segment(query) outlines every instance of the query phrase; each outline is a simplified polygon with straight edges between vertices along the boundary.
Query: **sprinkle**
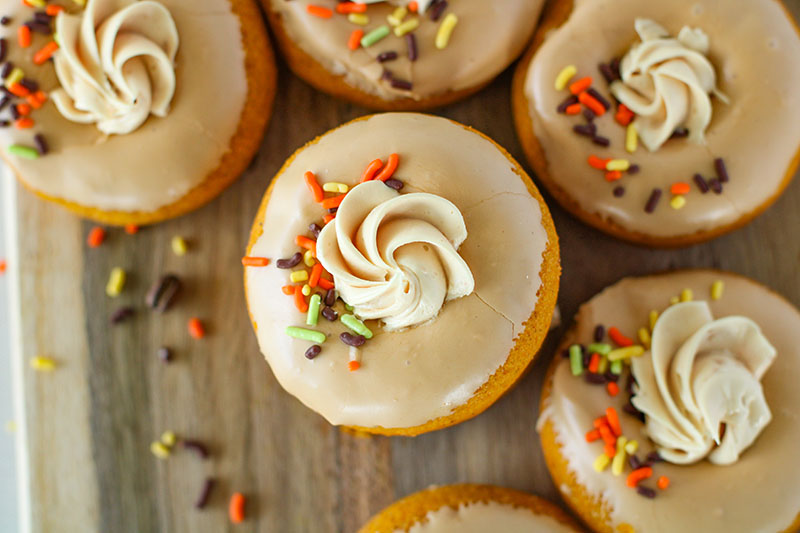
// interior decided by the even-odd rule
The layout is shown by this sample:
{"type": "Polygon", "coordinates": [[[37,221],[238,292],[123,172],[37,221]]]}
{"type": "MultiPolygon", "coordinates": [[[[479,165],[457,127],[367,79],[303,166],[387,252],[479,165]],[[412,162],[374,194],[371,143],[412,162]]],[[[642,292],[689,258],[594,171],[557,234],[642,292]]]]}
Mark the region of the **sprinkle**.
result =
{"type": "Polygon", "coordinates": [[[151,308],[160,312],[165,312],[171,306],[181,289],[182,285],[178,277],[173,274],[167,274],[158,279],[148,290],[145,297],[145,303],[151,308]]]}
{"type": "Polygon", "coordinates": [[[573,126],[573,131],[578,134],[586,136],[592,138],[596,135],[597,129],[596,125],[593,123],[588,123],[586,124],[579,124],[573,126]]]}
{"type": "Polygon", "coordinates": [[[364,26],[368,25],[370,20],[368,15],[356,13],[352,13],[347,16],[348,21],[354,24],[364,26]]]}
{"type": "Polygon", "coordinates": [[[162,443],[158,441],[153,441],[150,446],[150,450],[152,454],[158,458],[164,460],[170,457],[170,451],[168,447],[162,443]]]}
{"type": "Polygon", "coordinates": [[[160,439],[161,443],[169,447],[171,447],[175,445],[177,441],[177,438],[174,432],[170,431],[166,431],[162,433],[160,439]]]}
{"type": "MultiPolygon", "coordinates": [[[[322,231],[322,227],[315,223],[313,223],[309,225],[309,231],[310,231],[316,240],[319,236],[320,232],[322,231]]],[[[315,247],[314,245],[314,249],[315,251],[315,247]]]]}
{"type": "Polygon", "coordinates": [[[319,294],[315,294],[310,297],[307,315],[306,324],[310,326],[317,326],[320,310],[321,297],[319,294]]]}
{"type": "Polygon", "coordinates": [[[171,246],[173,253],[177,256],[183,256],[187,253],[188,247],[187,243],[182,236],[174,236],[171,240],[171,246]]]}
{"type": "Polygon", "coordinates": [[[622,186],[618,186],[614,188],[612,192],[615,197],[620,197],[624,196],[625,192],[625,188],[622,186]]]}
{"type": "Polygon", "coordinates": [[[684,138],[688,136],[689,132],[687,128],[683,127],[678,127],[680,128],[676,128],[671,136],[671,138],[684,138]]]}
{"type": "Polygon", "coordinates": [[[437,49],[442,49],[446,48],[455,27],[458,22],[458,17],[452,13],[448,13],[443,20],[438,29],[435,40],[435,45],[437,49]]]}
{"type": "Polygon", "coordinates": [[[603,159],[598,157],[594,155],[590,155],[588,159],[588,164],[595,169],[604,170],[606,169],[607,165],[612,159],[603,159]]]}
{"type": "Polygon", "coordinates": [[[589,372],[596,374],[598,372],[601,356],[597,352],[592,353],[590,361],[588,368],[589,372]]]}
{"type": "Polygon", "coordinates": [[[334,288],[334,284],[330,281],[322,277],[319,280],[319,287],[322,289],[326,290],[330,290],[334,288]]]}
{"type": "Polygon", "coordinates": [[[18,36],[18,43],[20,47],[25,48],[30,47],[32,40],[31,29],[26,25],[21,25],[18,29],[17,38],[18,36]]]}
{"type": "Polygon", "coordinates": [[[306,9],[308,13],[314,16],[327,19],[333,17],[333,11],[330,9],[322,6],[314,5],[307,5],[306,9]]]}
{"type": "Polygon", "coordinates": [[[322,187],[323,191],[327,192],[336,193],[344,193],[348,192],[349,188],[346,184],[338,182],[327,182],[322,187]]]}
{"type": "Polygon", "coordinates": [[[638,483],[652,476],[653,472],[651,467],[646,466],[637,469],[631,472],[627,477],[626,482],[627,486],[633,488],[637,487],[638,483]]]}
{"type": "Polygon", "coordinates": [[[350,360],[348,363],[348,368],[351,372],[355,371],[359,369],[361,365],[359,361],[355,360],[350,360]]]}
{"type": "Polygon", "coordinates": [[[303,260],[304,264],[308,267],[312,267],[316,264],[316,260],[314,258],[313,252],[310,250],[306,250],[306,251],[303,255],[303,260]]]}
{"type": "Polygon", "coordinates": [[[724,289],[724,282],[720,280],[717,280],[712,283],[711,288],[711,296],[712,300],[718,300],[722,297],[724,289]]]}
{"type": "Polygon", "coordinates": [[[648,317],[648,321],[650,329],[651,333],[652,332],[659,317],[659,313],[655,310],[651,310],[649,313],[648,317]]]}
{"type": "Polygon", "coordinates": [[[638,486],[637,489],[637,493],[642,496],[651,499],[655,498],[656,494],[654,490],[650,488],[642,486],[638,486]]]}
{"type": "Polygon", "coordinates": [[[126,279],[126,273],[121,267],[114,267],[111,271],[106,287],[106,294],[110,297],[117,297],[121,292],[124,286],[126,279]]]}
{"type": "Polygon", "coordinates": [[[376,57],[376,60],[381,63],[396,60],[398,57],[398,53],[395,51],[387,51],[380,54],[376,57]]]}
{"type": "Polygon", "coordinates": [[[8,146],[7,150],[10,154],[14,155],[28,159],[37,159],[39,156],[39,152],[34,148],[29,147],[15,144],[8,146]]]}
{"type": "Polygon", "coordinates": [[[596,116],[593,111],[587,108],[586,108],[582,111],[584,118],[585,118],[587,122],[592,123],[596,117],[596,116]]]}
{"type": "Polygon", "coordinates": [[[597,428],[591,430],[585,434],[585,438],[586,442],[590,443],[601,439],[599,431],[597,428]]]}
{"type": "Polygon", "coordinates": [[[611,381],[606,384],[608,395],[615,398],[619,392],[619,388],[618,384],[612,381],[611,381]]]}
{"type": "Polygon", "coordinates": [[[680,300],[679,296],[672,296],[669,301],[670,305],[674,305],[680,302],[680,300]]]}
{"type": "Polygon", "coordinates": [[[638,449],[638,441],[636,440],[630,440],[626,443],[624,448],[627,454],[631,455],[635,454],[638,449]]]}
{"type": "Polygon", "coordinates": [[[336,12],[341,14],[358,13],[364,13],[367,8],[367,4],[361,4],[353,2],[339,2],[336,7],[336,12]]]}
{"type": "Polygon", "coordinates": [[[605,114],[606,109],[599,100],[598,100],[587,91],[585,92],[581,92],[578,96],[579,102],[593,111],[597,116],[601,116],[605,114]]]}
{"type": "Polygon", "coordinates": [[[636,127],[634,123],[629,123],[626,129],[626,135],[625,146],[626,150],[630,153],[634,153],[637,149],[638,145],[638,133],[636,127]]]}
{"type": "Polygon", "coordinates": [[[134,309],[129,306],[124,306],[119,308],[112,313],[110,317],[110,323],[115,325],[123,322],[134,315],[134,309]]]}
{"type": "Polygon", "coordinates": [[[622,360],[617,360],[615,361],[610,361],[609,367],[609,371],[614,375],[615,375],[619,376],[622,372],[622,360]]]}
{"type": "Polygon", "coordinates": [[[670,188],[670,193],[674,195],[681,195],[686,194],[690,192],[690,185],[685,182],[677,182],[672,184],[670,188]]]}
{"type": "Polygon", "coordinates": [[[407,7],[403,6],[399,6],[387,17],[387,21],[393,26],[397,26],[401,24],[408,13],[407,7]]]}
{"type": "Polygon", "coordinates": [[[301,293],[305,296],[309,296],[311,293],[311,289],[310,285],[306,284],[304,284],[301,289],[301,293]]]}
{"type": "Polygon", "coordinates": [[[245,497],[241,493],[235,492],[231,497],[229,504],[229,518],[232,523],[237,524],[243,522],[245,518],[245,497]]]}
{"type": "Polygon", "coordinates": [[[15,127],[18,129],[29,129],[34,126],[34,122],[31,118],[26,117],[15,120],[15,127]]]}
{"type": "Polygon", "coordinates": [[[384,182],[387,186],[397,191],[401,190],[404,186],[404,184],[402,181],[392,178],[390,178],[384,182]]]}
{"type": "Polygon", "coordinates": [[[569,85],[569,91],[574,95],[578,95],[583,92],[587,90],[592,84],[593,80],[591,76],[586,76],[576,81],[569,85]]]}
{"type": "Polygon", "coordinates": [[[36,147],[37,152],[41,155],[45,155],[48,153],[49,149],[48,145],[44,137],[40,134],[36,134],[33,139],[36,147]]]}
{"type": "Polygon", "coordinates": [[[729,176],[723,158],[716,158],[714,161],[714,166],[718,176],[720,182],[725,183],[729,182],[729,176]]]}
{"type": "Polygon", "coordinates": [[[611,105],[607,99],[601,94],[593,88],[591,87],[585,91],[596,100],[604,107],[606,111],[610,109],[611,105]]]}
{"type": "Polygon", "coordinates": [[[686,201],[685,197],[681,195],[678,195],[673,197],[670,201],[670,205],[673,209],[678,210],[682,209],[686,205],[686,201]]]}
{"type": "Polygon", "coordinates": [[[11,23],[12,19],[10,17],[6,16],[2,16],[0,19],[0,24],[4,26],[6,26],[11,23]]]}
{"type": "Polygon", "coordinates": [[[10,89],[21,80],[24,76],[24,72],[18,67],[14,67],[8,75],[5,80],[6,87],[10,89]]]}
{"type": "Polygon", "coordinates": [[[5,259],[0,258],[0,275],[4,275],[6,273],[7,267],[7,263],[5,259]]]}
{"type": "Polygon", "coordinates": [[[350,50],[356,50],[360,47],[362,39],[364,35],[364,31],[360,29],[354,29],[351,33],[347,41],[347,45],[350,50]]]}
{"type": "Polygon", "coordinates": [[[597,343],[601,343],[605,335],[605,328],[601,323],[595,326],[593,334],[593,340],[597,343]]]}
{"type": "Polygon", "coordinates": [[[578,100],[576,96],[570,95],[563,101],[559,105],[556,109],[558,113],[566,113],[567,109],[573,105],[578,104],[578,100]]]}
{"type": "Polygon", "coordinates": [[[565,113],[569,115],[576,115],[580,113],[581,109],[581,108],[580,104],[576,103],[576,104],[571,105],[566,108],[565,113]]]}
{"type": "Polygon", "coordinates": [[[330,209],[335,207],[339,207],[346,195],[344,194],[326,199],[321,202],[322,207],[326,209],[330,209]]]}
{"type": "Polygon", "coordinates": [[[297,251],[292,257],[285,259],[279,259],[276,263],[277,268],[286,269],[292,268],[301,262],[303,258],[303,254],[297,251]]]}
{"type": "Polygon", "coordinates": [[[344,325],[356,333],[363,336],[367,339],[371,339],[373,335],[372,331],[360,320],[351,314],[341,316],[340,320],[344,325]]]}
{"type": "Polygon", "coordinates": [[[593,464],[594,470],[597,472],[601,472],[605,470],[609,464],[610,460],[606,454],[600,454],[595,460],[593,464]]]}
{"type": "MultiPolygon", "coordinates": [[[[416,39],[415,35],[412,33],[410,33],[405,35],[408,59],[412,62],[416,61],[418,55],[418,51],[416,39]]],[[[399,27],[394,30],[397,35],[399,27]]]]}
{"type": "Polygon", "coordinates": [[[170,349],[166,347],[160,347],[156,353],[158,359],[165,363],[169,363],[172,359],[172,353],[170,349]]]}
{"type": "Polygon", "coordinates": [[[409,34],[418,28],[420,23],[418,18],[411,18],[398,25],[394,28],[394,32],[397,37],[401,37],[409,34]]]}
{"type": "Polygon", "coordinates": [[[435,22],[439,19],[448,5],[448,3],[446,0],[442,0],[437,2],[431,7],[430,16],[431,20],[435,22]]]}
{"type": "Polygon", "coordinates": [[[620,104],[616,114],[615,115],[615,121],[623,126],[629,126],[631,123],[635,115],[630,109],[623,104],[620,104]]]}
{"type": "Polygon", "coordinates": [[[634,346],[630,346],[613,350],[608,354],[609,361],[615,361],[619,360],[628,359],[632,357],[636,357],[641,356],[644,352],[644,348],[638,344],[634,346]]]}
{"type": "Polygon", "coordinates": [[[721,194],[723,191],[723,189],[721,181],[717,178],[713,178],[709,180],[708,179],[708,184],[711,190],[716,194],[721,194]]]}
{"type": "Polygon", "coordinates": [[[360,43],[362,47],[367,48],[375,44],[386,37],[390,32],[389,25],[383,25],[366,34],[361,40],[360,43]]]}
{"type": "Polygon", "coordinates": [[[574,65],[568,65],[563,68],[556,77],[554,85],[556,90],[560,91],[565,89],[570,80],[577,74],[577,67],[574,65]]]}
{"type": "Polygon", "coordinates": [[[608,84],[612,83],[611,82],[617,79],[617,77],[615,73],[609,65],[605,63],[600,63],[598,66],[599,70],[608,84]]]}
{"type": "Polygon", "coordinates": [[[662,190],[658,188],[654,188],[651,193],[651,194],[646,203],[644,209],[646,213],[653,213],[655,210],[660,199],[662,194],[662,190]]]}
{"type": "Polygon", "coordinates": [[[660,476],[657,481],[657,487],[661,490],[666,490],[670,485],[670,479],[666,476],[660,476]]]}
{"type": "Polygon", "coordinates": [[[690,288],[686,288],[681,291],[680,296],[680,301],[683,302],[692,301],[693,299],[693,292],[690,288]]]}
{"type": "Polygon", "coordinates": [[[418,11],[418,2],[414,0],[413,0],[408,3],[408,10],[413,13],[419,12],[418,11]]]}
{"type": "Polygon", "coordinates": [[[590,373],[585,374],[584,379],[586,383],[594,385],[602,385],[606,383],[606,379],[604,375],[588,372],[590,373]]]}
{"type": "Polygon", "coordinates": [[[195,508],[200,509],[205,507],[210,497],[211,492],[215,484],[215,480],[212,478],[207,478],[204,483],[202,489],[198,498],[195,503],[195,508]]]}
{"type": "Polygon", "coordinates": [[[295,239],[295,243],[300,247],[305,249],[310,250],[316,255],[316,241],[302,235],[298,235],[295,239]]]}
{"type": "Polygon", "coordinates": [[[312,360],[317,357],[320,353],[321,352],[321,348],[320,346],[315,344],[310,347],[305,351],[304,355],[307,359],[312,360]]]}
{"type": "Polygon", "coordinates": [[[609,171],[627,171],[630,166],[630,162],[625,159],[610,159],[606,164],[605,169],[609,171]]]}
{"type": "Polygon", "coordinates": [[[285,329],[287,335],[297,339],[309,341],[316,344],[323,344],[326,340],[326,335],[323,333],[318,331],[292,326],[290,326],[285,329]]]}
{"type": "Polygon", "coordinates": [[[621,333],[618,328],[612,327],[608,329],[608,334],[612,341],[619,346],[624,347],[633,346],[633,341],[621,333]]]}
{"type": "Polygon", "coordinates": [[[308,305],[305,299],[305,295],[303,295],[302,290],[295,289],[294,296],[294,304],[298,311],[302,313],[306,313],[308,309],[308,305]]]}
{"type": "Polygon", "coordinates": [[[643,327],[638,330],[637,334],[640,342],[645,348],[649,349],[650,345],[651,339],[650,333],[648,329],[643,327]]]}
{"type": "Polygon", "coordinates": [[[48,4],[45,10],[46,14],[52,17],[56,16],[56,15],[64,10],[63,6],[58,5],[54,4],[48,4]]]}
{"type": "Polygon", "coordinates": [[[197,339],[202,339],[205,335],[205,329],[202,323],[199,318],[193,317],[188,321],[187,326],[188,331],[191,337],[197,339]]]}
{"type": "Polygon", "coordinates": [[[384,182],[391,178],[398,165],[399,161],[399,156],[395,153],[391,153],[387,159],[387,163],[375,177],[375,179],[384,182]]]}
{"type": "Polygon", "coordinates": [[[314,288],[318,286],[321,276],[323,269],[322,263],[316,263],[312,268],[310,277],[308,279],[310,287],[314,288]]]}
{"type": "Polygon", "coordinates": [[[349,346],[357,347],[362,345],[366,342],[366,338],[362,335],[355,335],[348,332],[343,332],[340,336],[340,340],[345,344],[349,346]]]}
{"type": "Polygon", "coordinates": [[[601,343],[592,343],[587,346],[587,350],[590,352],[595,352],[601,355],[606,355],[611,352],[612,348],[611,344],[601,343]]]}
{"type": "Polygon", "coordinates": [[[295,270],[290,274],[290,278],[291,282],[296,283],[306,281],[308,280],[308,271],[304,270],[295,270]]]}
{"type": "Polygon", "coordinates": [[[595,136],[592,140],[594,144],[605,147],[607,147],[610,145],[610,141],[608,138],[601,136],[595,136]]]}
{"type": "Polygon", "coordinates": [[[319,184],[314,173],[307,170],[304,174],[304,180],[310,192],[311,192],[315,202],[320,203],[324,199],[324,195],[323,190],[319,185],[319,184]]]}
{"type": "Polygon", "coordinates": [[[608,407],[606,410],[606,418],[611,429],[616,437],[622,436],[622,430],[618,415],[616,411],[613,407],[608,407]]]}
{"type": "Polygon", "coordinates": [[[51,358],[43,356],[37,356],[30,359],[30,367],[37,371],[42,372],[46,372],[54,370],[56,366],[55,360],[51,358]]]}
{"type": "Polygon", "coordinates": [[[281,287],[283,294],[288,295],[293,295],[295,294],[296,286],[290,285],[286,285],[281,287]]]}
{"type": "Polygon", "coordinates": [[[51,41],[34,54],[33,59],[34,64],[39,65],[43,64],[50,59],[53,54],[59,47],[55,41],[51,41]]]}
{"type": "Polygon", "coordinates": [[[628,440],[623,436],[618,436],[616,444],[616,452],[612,462],[612,473],[614,476],[618,476],[622,474],[626,460],[625,446],[628,440]]]}
{"type": "Polygon", "coordinates": [[[244,256],[241,261],[243,266],[264,267],[269,264],[269,259],[262,257],[258,257],[244,256]]]}
{"type": "Polygon", "coordinates": [[[569,354],[571,371],[573,376],[580,376],[583,372],[583,359],[580,345],[575,344],[569,347],[569,354]]]}
{"type": "Polygon", "coordinates": [[[698,173],[694,175],[693,179],[699,189],[700,189],[701,193],[706,194],[710,190],[708,185],[704,179],[701,174],[698,173]]]}

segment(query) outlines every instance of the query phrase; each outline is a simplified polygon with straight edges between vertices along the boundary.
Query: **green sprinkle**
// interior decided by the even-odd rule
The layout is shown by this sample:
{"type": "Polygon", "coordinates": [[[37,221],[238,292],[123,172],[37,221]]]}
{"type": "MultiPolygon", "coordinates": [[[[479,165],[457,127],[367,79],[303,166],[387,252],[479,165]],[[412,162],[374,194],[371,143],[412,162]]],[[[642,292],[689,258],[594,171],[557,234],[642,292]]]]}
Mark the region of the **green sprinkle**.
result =
{"type": "Polygon", "coordinates": [[[294,338],[309,341],[318,344],[323,344],[326,340],[326,335],[321,332],[298,327],[289,326],[285,330],[288,335],[294,338]]]}
{"type": "Polygon", "coordinates": [[[321,299],[320,295],[315,293],[309,300],[306,324],[310,326],[317,326],[320,308],[321,299]]]}
{"type": "Polygon", "coordinates": [[[587,346],[587,351],[590,353],[597,353],[601,355],[606,355],[612,351],[612,347],[610,344],[602,343],[592,343],[587,346]]]}
{"type": "Polygon", "coordinates": [[[348,304],[345,304],[345,309],[350,312],[352,312],[354,309],[354,307],[348,304]]]}
{"type": "Polygon", "coordinates": [[[391,29],[386,25],[382,25],[363,36],[360,42],[362,47],[367,48],[375,44],[389,35],[391,29]]]}
{"type": "Polygon", "coordinates": [[[581,348],[579,345],[576,344],[569,347],[569,357],[570,361],[571,371],[574,376],[580,376],[583,372],[583,358],[581,348]]]}
{"type": "Polygon", "coordinates": [[[623,366],[622,360],[614,360],[616,361],[611,361],[610,366],[610,372],[613,374],[617,375],[621,375],[623,366]]]}
{"type": "Polygon", "coordinates": [[[9,146],[7,150],[10,154],[29,159],[37,159],[39,156],[39,152],[34,148],[22,145],[18,145],[14,144],[9,146]]]}
{"type": "Polygon", "coordinates": [[[603,374],[607,371],[609,362],[607,357],[605,355],[601,355],[600,360],[598,367],[598,374],[603,374]]]}
{"type": "Polygon", "coordinates": [[[372,331],[360,320],[351,314],[349,315],[342,315],[340,319],[343,324],[350,329],[358,334],[364,336],[367,340],[373,337],[372,331]]]}

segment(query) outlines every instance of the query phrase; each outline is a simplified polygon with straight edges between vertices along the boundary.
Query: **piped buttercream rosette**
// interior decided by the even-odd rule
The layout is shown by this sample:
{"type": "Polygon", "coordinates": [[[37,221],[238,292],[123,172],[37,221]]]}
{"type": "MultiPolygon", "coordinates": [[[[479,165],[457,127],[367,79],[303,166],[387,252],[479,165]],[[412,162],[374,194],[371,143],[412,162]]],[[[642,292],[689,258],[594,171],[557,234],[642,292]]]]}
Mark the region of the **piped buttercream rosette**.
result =
{"type": "Polygon", "coordinates": [[[632,361],[632,371],[637,383],[632,400],[633,405],[645,415],[646,433],[656,443],[659,454],[666,460],[678,464],[690,464],[706,458],[714,464],[730,464],[736,462],[742,452],[752,444],[772,418],[760,381],[776,356],[776,350],[764,336],[757,324],[748,318],[737,316],[714,319],[706,302],[677,303],[664,311],[654,327],[650,351],[632,361]]]}
{"type": "Polygon", "coordinates": [[[397,330],[425,323],[437,315],[445,302],[468,295],[474,290],[474,279],[468,266],[457,250],[467,236],[464,218],[453,203],[436,195],[425,193],[400,194],[378,180],[359,184],[347,194],[338,209],[336,218],[323,229],[317,241],[317,255],[324,268],[332,274],[339,296],[352,307],[359,318],[382,320],[387,330],[397,330]]]}

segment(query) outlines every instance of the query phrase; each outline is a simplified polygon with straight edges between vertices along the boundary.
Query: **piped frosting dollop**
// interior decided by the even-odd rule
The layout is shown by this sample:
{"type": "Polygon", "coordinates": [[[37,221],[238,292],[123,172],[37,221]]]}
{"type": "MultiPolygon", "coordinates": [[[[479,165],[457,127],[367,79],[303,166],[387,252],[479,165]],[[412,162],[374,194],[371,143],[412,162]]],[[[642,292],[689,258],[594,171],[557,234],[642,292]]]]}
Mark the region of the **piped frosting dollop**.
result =
{"type": "Polygon", "coordinates": [[[166,116],[175,91],[176,81],[174,62],[179,43],[177,28],[169,11],[161,4],[152,0],[133,1],[127,0],[89,0],[84,11],[80,15],[59,14],[56,20],[56,31],[59,37],[60,50],[54,56],[55,68],[61,87],[53,92],[51,96],[60,113],[69,120],[80,123],[95,123],[100,131],[107,134],[125,134],[133,131],[143,124],[150,114],[162,117],[166,116]]]}
{"type": "Polygon", "coordinates": [[[436,195],[425,193],[400,194],[378,180],[357,185],[345,198],[338,209],[336,219],[324,227],[317,240],[317,255],[324,268],[332,274],[337,290],[344,301],[354,307],[355,314],[361,318],[382,320],[387,330],[397,330],[421,324],[435,318],[445,302],[468,295],[474,290],[474,278],[468,266],[456,250],[468,235],[463,216],[453,203],[436,195]]]}
{"type": "Polygon", "coordinates": [[[765,337],[756,323],[746,317],[732,316],[714,320],[707,303],[698,301],[677,304],[667,309],[655,324],[650,351],[632,361],[632,372],[637,382],[632,402],[645,416],[647,434],[655,443],[662,458],[675,464],[690,464],[706,458],[712,463],[724,465],[736,462],[742,452],[752,444],[772,418],[760,381],[776,357],[776,350],[765,337]]]}

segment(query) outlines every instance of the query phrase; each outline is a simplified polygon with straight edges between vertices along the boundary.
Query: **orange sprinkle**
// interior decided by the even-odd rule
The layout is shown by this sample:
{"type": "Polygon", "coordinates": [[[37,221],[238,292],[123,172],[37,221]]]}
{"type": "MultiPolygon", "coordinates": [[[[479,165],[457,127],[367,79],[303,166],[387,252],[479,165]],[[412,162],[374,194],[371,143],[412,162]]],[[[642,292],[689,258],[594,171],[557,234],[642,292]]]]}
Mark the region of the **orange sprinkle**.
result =
{"type": "Polygon", "coordinates": [[[245,519],[245,498],[243,494],[236,492],[231,497],[229,504],[229,518],[232,523],[237,524],[243,522],[245,519]]]}
{"type": "Polygon", "coordinates": [[[31,31],[29,27],[23,24],[18,29],[18,42],[20,47],[25,48],[29,47],[31,45],[32,39],[31,31]]]}
{"type": "Polygon", "coordinates": [[[375,179],[384,182],[391,178],[398,165],[399,161],[399,157],[397,153],[391,153],[388,158],[386,165],[375,177],[375,179]]]}
{"type": "Polygon", "coordinates": [[[358,370],[361,366],[359,361],[358,361],[353,360],[348,362],[348,368],[351,372],[354,371],[358,370]]]}
{"type": "Polygon", "coordinates": [[[205,335],[205,330],[203,324],[198,318],[194,317],[189,320],[187,325],[189,333],[192,337],[196,339],[202,339],[205,335]]]}
{"type": "Polygon", "coordinates": [[[608,382],[607,387],[607,391],[609,395],[609,396],[614,397],[619,393],[619,387],[617,383],[615,382],[608,382]]]}
{"type": "Polygon", "coordinates": [[[324,223],[327,224],[332,221],[335,217],[335,214],[329,214],[331,213],[324,215],[323,218],[324,223]]]}
{"type": "Polygon", "coordinates": [[[357,50],[360,46],[360,42],[364,35],[364,31],[360,29],[356,29],[351,32],[349,37],[347,45],[350,50],[357,50]]]}
{"type": "Polygon", "coordinates": [[[7,87],[10,92],[16,96],[25,97],[31,94],[29,89],[28,89],[19,83],[15,83],[7,87]]]}
{"type": "Polygon", "coordinates": [[[375,159],[369,163],[362,176],[361,183],[372,180],[377,172],[383,165],[382,161],[379,159],[375,159]]]}
{"type": "Polygon", "coordinates": [[[34,126],[35,123],[32,118],[24,117],[15,121],[15,127],[18,129],[28,129],[34,126]]]}
{"type": "Polygon", "coordinates": [[[591,355],[590,362],[588,368],[591,373],[597,373],[599,368],[600,360],[600,355],[597,353],[592,353],[591,355]]]}
{"type": "Polygon", "coordinates": [[[622,436],[622,430],[620,421],[617,412],[614,407],[609,406],[606,410],[606,417],[608,421],[609,426],[613,432],[616,437],[622,436]]]}
{"type": "Polygon", "coordinates": [[[607,421],[605,416],[602,416],[597,418],[593,421],[593,425],[594,427],[599,429],[602,425],[607,425],[607,421]]]}
{"type": "Polygon", "coordinates": [[[295,240],[295,243],[299,246],[306,249],[311,250],[313,255],[316,256],[316,241],[302,235],[298,235],[295,240]]]}
{"type": "Polygon", "coordinates": [[[367,6],[366,4],[360,4],[353,2],[342,2],[337,4],[336,8],[336,12],[342,14],[358,13],[362,13],[366,12],[367,6]]]}
{"type": "Polygon", "coordinates": [[[1,275],[5,274],[7,267],[7,263],[5,259],[0,259],[0,275],[1,275]]]}
{"type": "Polygon", "coordinates": [[[338,208],[341,203],[347,194],[344,194],[326,199],[321,202],[322,207],[326,209],[338,208]]]}
{"type": "Polygon", "coordinates": [[[269,259],[265,257],[256,257],[246,256],[242,258],[242,265],[244,266],[263,267],[269,265],[269,259]]]}
{"type": "Polygon", "coordinates": [[[586,441],[590,443],[595,441],[600,440],[601,437],[599,432],[597,429],[593,429],[586,433],[585,437],[586,441]]]}
{"type": "Polygon", "coordinates": [[[87,245],[92,248],[97,248],[102,244],[105,239],[106,234],[105,230],[101,227],[95,225],[90,231],[87,236],[87,245]]]}
{"type": "Polygon", "coordinates": [[[308,283],[310,287],[314,288],[318,286],[320,281],[323,268],[321,263],[315,263],[311,270],[311,272],[308,283]]]}
{"type": "Polygon", "coordinates": [[[603,425],[598,428],[601,437],[606,445],[616,445],[616,438],[608,425],[603,425]]]}
{"type": "Polygon", "coordinates": [[[295,290],[294,295],[294,302],[297,309],[302,313],[306,313],[308,310],[308,305],[303,294],[301,290],[295,290]]]}
{"type": "Polygon", "coordinates": [[[662,490],[666,490],[670,485],[670,479],[666,476],[660,476],[657,481],[657,487],[662,490]]]}
{"type": "Polygon", "coordinates": [[[618,180],[622,178],[622,172],[618,170],[613,170],[615,171],[607,171],[605,174],[605,180],[609,182],[613,182],[618,180]]]}
{"type": "Polygon", "coordinates": [[[608,331],[608,334],[612,341],[621,347],[628,347],[634,344],[632,340],[624,335],[615,327],[611,327],[608,331]]]}
{"type": "Polygon", "coordinates": [[[418,12],[418,2],[413,0],[408,3],[408,9],[411,13],[415,13],[418,12]]]}
{"type": "Polygon", "coordinates": [[[290,285],[286,285],[281,288],[283,294],[288,295],[294,295],[296,290],[296,286],[290,285]]]}
{"type": "Polygon", "coordinates": [[[327,19],[333,17],[333,11],[330,9],[322,6],[314,5],[307,5],[306,9],[308,13],[314,16],[327,19]]]}
{"type": "Polygon", "coordinates": [[[581,105],[578,103],[570,105],[566,108],[565,113],[568,115],[576,115],[580,113],[581,111],[581,105]]]}
{"type": "Polygon", "coordinates": [[[601,116],[605,114],[606,110],[604,106],[596,99],[587,92],[581,92],[578,96],[579,102],[585,106],[593,111],[597,116],[601,116]]]}
{"type": "Polygon", "coordinates": [[[42,65],[51,58],[53,54],[59,47],[55,41],[51,41],[34,54],[33,59],[34,64],[38,65],[42,65]]]}
{"type": "Polygon", "coordinates": [[[628,126],[633,119],[635,115],[632,111],[623,104],[620,105],[615,116],[615,120],[622,126],[628,126]]]}
{"type": "Polygon", "coordinates": [[[138,233],[140,227],[134,224],[128,224],[126,225],[125,225],[124,229],[127,234],[134,234],[138,233]]]}
{"type": "Polygon", "coordinates": [[[30,105],[21,103],[16,105],[16,109],[19,114],[23,116],[25,116],[29,115],[32,109],[30,105]]]}
{"type": "Polygon", "coordinates": [[[334,288],[334,283],[331,281],[321,277],[319,280],[319,287],[325,290],[330,290],[334,288]]]}
{"type": "Polygon", "coordinates": [[[616,448],[615,444],[606,443],[604,447],[604,452],[607,457],[612,458],[616,455],[616,448]]]}
{"type": "Polygon", "coordinates": [[[647,479],[652,476],[653,472],[652,467],[642,467],[632,471],[628,476],[626,482],[627,486],[633,488],[637,486],[640,481],[647,479]]]}
{"type": "Polygon", "coordinates": [[[29,94],[26,98],[26,100],[33,109],[40,109],[47,99],[47,95],[42,91],[40,90],[35,93],[29,94]]]}
{"type": "Polygon", "coordinates": [[[321,187],[317,181],[313,172],[308,171],[304,173],[304,180],[306,184],[313,196],[315,202],[320,203],[324,198],[324,193],[321,187]]]}
{"type": "Polygon", "coordinates": [[[50,15],[51,16],[55,16],[59,13],[64,10],[63,6],[58,5],[54,4],[48,4],[45,10],[46,14],[50,15]]]}
{"type": "Polygon", "coordinates": [[[573,95],[577,95],[585,91],[591,86],[593,82],[592,77],[588,76],[576,81],[569,85],[569,90],[573,95]]]}
{"type": "Polygon", "coordinates": [[[601,170],[605,170],[608,162],[611,160],[609,159],[603,159],[599,157],[594,155],[590,155],[588,159],[588,164],[594,168],[601,170]]]}
{"type": "Polygon", "coordinates": [[[674,195],[681,195],[686,194],[690,192],[690,185],[685,182],[677,182],[671,185],[670,192],[674,195]]]}

